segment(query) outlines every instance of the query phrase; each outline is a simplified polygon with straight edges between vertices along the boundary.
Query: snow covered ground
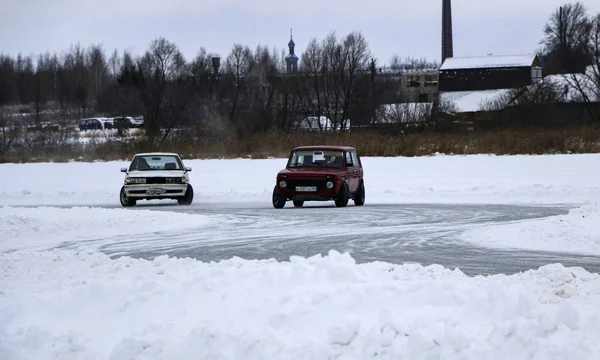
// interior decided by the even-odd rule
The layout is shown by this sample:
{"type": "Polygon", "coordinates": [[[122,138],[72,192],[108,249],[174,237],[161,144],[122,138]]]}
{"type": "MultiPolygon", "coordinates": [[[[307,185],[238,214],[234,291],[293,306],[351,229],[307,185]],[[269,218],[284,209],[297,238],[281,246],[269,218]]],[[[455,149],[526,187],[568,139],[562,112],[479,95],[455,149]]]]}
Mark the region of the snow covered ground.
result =
{"type": "MultiPolygon", "coordinates": [[[[118,207],[118,192],[124,176],[118,170],[128,162],[52,164],[0,164],[0,359],[330,359],[398,359],[596,359],[600,358],[600,277],[579,268],[566,268],[557,263],[520,274],[470,277],[442,266],[398,265],[383,263],[356,264],[350,256],[334,251],[308,258],[293,257],[288,261],[231,259],[217,263],[205,263],[190,259],[159,257],[152,261],[127,258],[112,259],[95,251],[48,250],[62,242],[123,235],[131,231],[155,232],[210,225],[223,221],[219,216],[160,212],[150,206],[130,211],[118,207]]],[[[367,205],[380,204],[432,203],[567,204],[573,207],[568,215],[490,226],[475,226],[463,235],[465,241],[492,247],[567,251],[600,254],[600,155],[572,155],[503,157],[483,156],[439,156],[420,158],[364,158],[367,205]]],[[[276,173],[285,163],[285,159],[241,160],[185,160],[193,169],[191,181],[195,188],[195,202],[217,205],[224,203],[250,204],[268,207],[276,173]]]]}

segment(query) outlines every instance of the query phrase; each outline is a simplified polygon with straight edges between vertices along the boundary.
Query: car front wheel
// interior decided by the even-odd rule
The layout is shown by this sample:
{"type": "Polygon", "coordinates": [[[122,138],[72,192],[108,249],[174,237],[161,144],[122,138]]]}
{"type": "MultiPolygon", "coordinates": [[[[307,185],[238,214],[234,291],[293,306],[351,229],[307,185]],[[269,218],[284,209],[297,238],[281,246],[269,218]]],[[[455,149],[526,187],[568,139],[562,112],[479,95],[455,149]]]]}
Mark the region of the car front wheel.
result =
{"type": "Polygon", "coordinates": [[[124,190],[124,185],[121,189],[120,194],[120,202],[123,207],[131,207],[136,205],[136,200],[131,198],[127,196],[124,190]]]}
{"type": "Polygon", "coordinates": [[[277,187],[276,185],[273,191],[272,201],[274,208],[280,209],[284,207],[286,203],[287,199],[284,197],[279,195],[278,190],[277,192],[277,187]]]}
{"type": "Polygon", "coordinates": [[[194,194],[192,185],[188,183],[187,188],[185,195],[181,198],[177,199],[179,205],[190,205],[193,201],[194,194]]]}
{"type": "Polygon", "coordinates": [[[348,187],[346,183],[343,183],[341,187],[337,198],[335,201],[335,205],[338,207],[344,207],[348,204],[349,198],[349,191],[348,187]]]}
{"type": "Polygon", "coordinates": [[[356,206],[360,206],[364,205],[365,199],[365,190],[364,183],[361,182],[361,183],[357,192],[354,196],[354,203],[356,206]]]}

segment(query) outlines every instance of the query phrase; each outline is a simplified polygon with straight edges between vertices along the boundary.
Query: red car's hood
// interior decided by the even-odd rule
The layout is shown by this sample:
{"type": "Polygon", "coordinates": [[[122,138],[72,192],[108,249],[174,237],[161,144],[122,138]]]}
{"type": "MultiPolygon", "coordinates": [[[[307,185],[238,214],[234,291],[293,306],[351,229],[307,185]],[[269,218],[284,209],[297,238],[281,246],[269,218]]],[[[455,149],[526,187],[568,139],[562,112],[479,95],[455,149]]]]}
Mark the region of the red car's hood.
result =
{"type": "Polygon", "coordinates": [[[313,167],[309,168],[305,167],[296,167],[298,168],[285,169],[280,171],[278,175],[286,175],[291,178],[297,178],[318,176],[337,175],[346,171],[342,169],[330,168],[317,168],[313,167]]]}

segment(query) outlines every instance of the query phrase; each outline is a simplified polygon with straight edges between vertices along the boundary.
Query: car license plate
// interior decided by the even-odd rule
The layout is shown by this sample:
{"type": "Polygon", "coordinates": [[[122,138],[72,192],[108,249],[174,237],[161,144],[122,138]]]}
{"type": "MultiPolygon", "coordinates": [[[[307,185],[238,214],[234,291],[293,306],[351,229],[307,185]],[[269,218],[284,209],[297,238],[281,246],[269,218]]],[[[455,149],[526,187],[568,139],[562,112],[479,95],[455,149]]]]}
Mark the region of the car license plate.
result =
{"type": "Polygon", "coordinates": [[[149,188],[151,189],[147,189],[146,194],[149,195],[161,195],[165,193],[165,189],[163,188],[149,188]]]}
{"type": "Polygon", "coordinates": [[[315,192],[317,191],[317,187],[315,186],[297,186],[296,189],[296,191],[301,192],[315,192]]]}

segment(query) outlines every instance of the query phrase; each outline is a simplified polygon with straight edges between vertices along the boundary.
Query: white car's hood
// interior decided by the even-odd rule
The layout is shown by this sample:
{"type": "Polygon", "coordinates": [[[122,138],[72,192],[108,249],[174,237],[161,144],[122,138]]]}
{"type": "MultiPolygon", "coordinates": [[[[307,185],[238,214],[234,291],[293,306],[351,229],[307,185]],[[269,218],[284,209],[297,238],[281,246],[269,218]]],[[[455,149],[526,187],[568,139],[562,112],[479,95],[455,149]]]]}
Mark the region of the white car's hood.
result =
{"type": "Polygon", "coordinates": [[[129,177],[182,177],[184,175],[184,171],[180,170],[149,170],[145,171],[133,171],[129,172],[129,177]]]}

